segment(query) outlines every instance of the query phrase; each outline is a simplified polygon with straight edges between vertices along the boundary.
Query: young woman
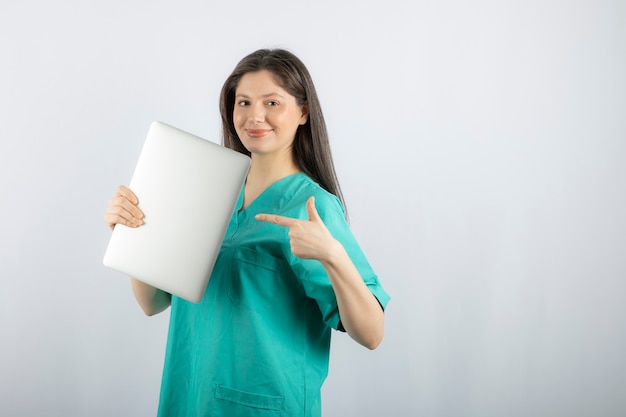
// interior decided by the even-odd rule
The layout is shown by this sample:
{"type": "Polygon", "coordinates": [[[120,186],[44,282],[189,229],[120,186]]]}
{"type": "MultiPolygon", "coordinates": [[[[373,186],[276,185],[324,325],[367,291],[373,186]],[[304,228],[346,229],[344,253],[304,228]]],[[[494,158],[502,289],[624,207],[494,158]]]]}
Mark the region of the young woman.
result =
{"type": "MultiPolygon", "coordinates": [[[[159,416],[319,416],[321,412],[320,388],[327,374],[331,328],[347,332],[354,340],[370,349],[376,348],[382,339],[384,324],[383,310],[389,299],[349,229],[331,156],[324,119],[310,75],[301,61],[289,51],[275,49],[257,51],[244,58],[225,82],[220,99],[224,145],[251,156],[251,167],[231,220],[203,300],[198,304],[192,304],[131,278],[134,295],[146,314],[153,315],[172,306],[159,409],[159,416]]],[[[137,228],[143,223],[138,196],[124,186],[120,186],[105,213],[105,220],[112,229],[117,224],[137,228]]]]}

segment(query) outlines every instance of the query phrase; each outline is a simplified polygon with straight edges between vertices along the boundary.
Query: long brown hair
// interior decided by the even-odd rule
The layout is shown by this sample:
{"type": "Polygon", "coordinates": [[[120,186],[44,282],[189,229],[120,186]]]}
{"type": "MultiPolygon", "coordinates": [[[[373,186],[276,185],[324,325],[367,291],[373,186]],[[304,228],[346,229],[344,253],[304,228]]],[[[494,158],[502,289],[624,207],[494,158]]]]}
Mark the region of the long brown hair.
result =
{"type": "Polygon", "coordinates": [[[275,82],[296,98],[298,106],[308,106],[309,113],[307,122],[299,127],[296,132],[292,147],[292,156],[298,168],[314,180],[323,188],[336,196],[345,204],[337,178],[332,158],[326,126],[320,105],[311,76],[302,61],[291,52],[281,49],[260,49],[243,58],[237,65],[222,87],[220,98],[220,109],[223,133],[223,145],[229,148],[249,156],[250,152],[244,147],[236,132],[233,121],[233,113],[235,102],[235,92],[241,78],[247,73],[266,70],[273,74],[275,82]]]}

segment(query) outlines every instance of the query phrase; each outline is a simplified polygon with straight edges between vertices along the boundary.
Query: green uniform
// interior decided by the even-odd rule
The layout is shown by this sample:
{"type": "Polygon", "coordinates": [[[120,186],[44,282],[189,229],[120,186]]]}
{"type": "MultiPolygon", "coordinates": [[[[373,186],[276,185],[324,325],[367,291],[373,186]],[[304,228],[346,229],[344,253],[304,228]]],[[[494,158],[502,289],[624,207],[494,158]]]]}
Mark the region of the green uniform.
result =
{"type": "MultiPolygon", "coordinates": [[[[173,296],[169,331],[158,415],[164,417],[187,416],[237,417],[254,416],[319,416],[321,412],[320,388],[327,375],[331,328],[336,329],[341,325],[336,299],[326,272],[318,261],[297,258],[291,253],[287,228],[256,220],[254,216],[259,213],[277,214],[307,220],[306,200],[314,195],[317,211],[332,235],[343,244],[367,285],[384,309],[389,299],[349,229],[339,200],[324,190],[304,174],[298,173],[279,180],[266,190],[245,209],[234,212],[203,300],[197,305],[173,296]]],[[[242,190],[237,207],[241,207],[244,195],[242,190]]]]}

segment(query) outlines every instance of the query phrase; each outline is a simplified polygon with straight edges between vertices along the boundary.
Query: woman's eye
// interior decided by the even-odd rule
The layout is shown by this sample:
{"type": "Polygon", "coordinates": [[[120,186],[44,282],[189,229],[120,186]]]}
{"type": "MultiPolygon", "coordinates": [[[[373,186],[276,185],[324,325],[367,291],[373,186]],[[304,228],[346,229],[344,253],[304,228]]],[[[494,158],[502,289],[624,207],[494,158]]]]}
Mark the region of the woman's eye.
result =
{"type": "Polygon", "coordinates": [[[267,104],[270,106],[277,106],[279,103],[276,101],[269,101],[267,104]]]}
{"type": "Polygon", "coordinates": [[[247,106],[249,104],[248,101],[242,100],[238,102],[238,105],[242,107],[247,106]]]}

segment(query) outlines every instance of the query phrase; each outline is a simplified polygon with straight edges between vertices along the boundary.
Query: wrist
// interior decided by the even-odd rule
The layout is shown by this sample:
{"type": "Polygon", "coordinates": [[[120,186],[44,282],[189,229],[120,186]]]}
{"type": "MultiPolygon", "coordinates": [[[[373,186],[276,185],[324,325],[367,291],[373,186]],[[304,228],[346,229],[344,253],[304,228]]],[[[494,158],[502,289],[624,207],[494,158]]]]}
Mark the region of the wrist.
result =
{"type": "Polygon", "coordinates": [[[345,249],[341,243],[335,239],[332,239],[327,247],[326,255],[324,259],[320,260],[325,267],[336,267],[346,255],[345,249]]]}

